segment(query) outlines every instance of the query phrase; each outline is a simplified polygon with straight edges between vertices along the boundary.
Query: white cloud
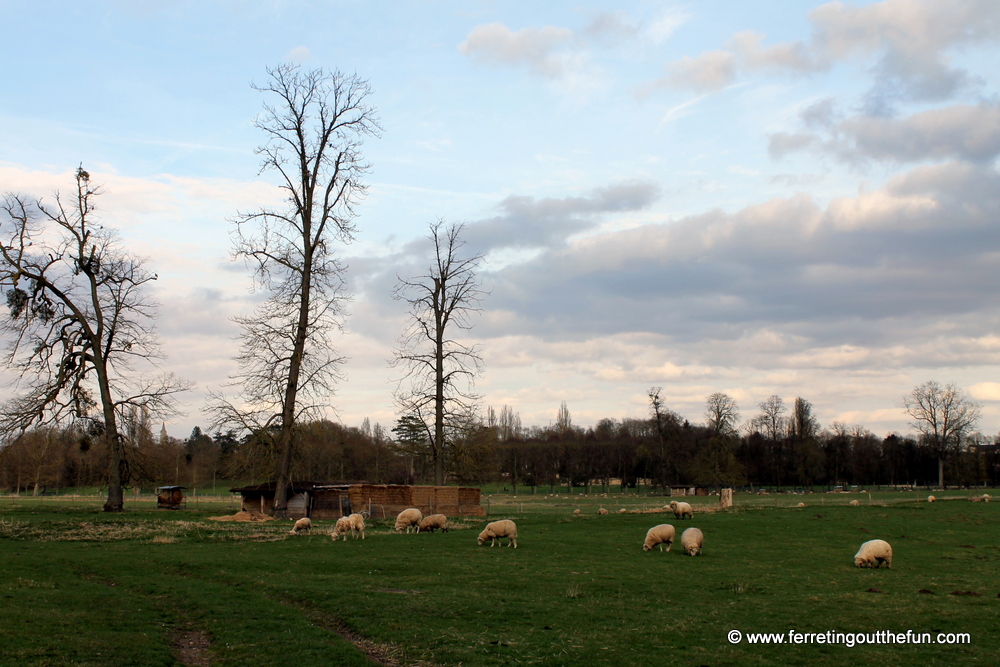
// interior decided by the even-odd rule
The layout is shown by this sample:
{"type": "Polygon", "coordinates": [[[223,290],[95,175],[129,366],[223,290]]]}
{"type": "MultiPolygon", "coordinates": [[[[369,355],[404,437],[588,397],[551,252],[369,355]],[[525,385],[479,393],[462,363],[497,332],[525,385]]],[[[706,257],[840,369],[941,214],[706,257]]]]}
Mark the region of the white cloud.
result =
{"type": "Polygon", "coordinates": [[[457,49],[463,54],[487,63],[517,66],[526,65],[532,73],[551,78],[557,78],[565,74],[572,56],[558,49],[572,39],[572,33],[569,29],[550,26],[538,28],[531,27],[513,31],[500,22],[475,26],[457,49]]]}
{"type": "Polygon", "coordinates": [[[732,53],[725,51],[718,50],[703,53],[695,58],[685,56],[680,60],[670,64],[665,81],[674,87],[694,90],[698,92],[709,92],[721,90],[732,83],[736,77],[736,60],[732,53]]]}
{"type": "Polygon", "coordinates": [[[310,50],[308,47],[300,45],[294,48],[286,54],[283,60],[296,63],[301,63],[306,62],[312,59],[312,55],[310,50]]]}

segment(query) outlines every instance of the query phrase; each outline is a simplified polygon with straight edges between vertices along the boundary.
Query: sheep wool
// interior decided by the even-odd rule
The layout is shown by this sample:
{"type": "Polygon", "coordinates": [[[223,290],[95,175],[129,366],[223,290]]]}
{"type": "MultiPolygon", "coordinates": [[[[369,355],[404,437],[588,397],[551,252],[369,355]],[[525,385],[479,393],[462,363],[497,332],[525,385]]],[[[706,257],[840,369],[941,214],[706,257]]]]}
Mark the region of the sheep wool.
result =
{"type": "Polygon", "coordinates": [[[312,524],[310,518],[304,517],[299,519],[295,522],[290,534],[297,534],[301,532],[311,532],[312,524]]]}
{"type": "Polygon", "coordinates": [[[396,532],[401,533],[404,531],[409,534],[411,528],[415,528],[415,532],[419,532],[420,528],[420,523],[423,518],[422,512],[416,508],[407,508],[398,514],[395,524],[395,528],[396,532]]]}
{"type": "Polygon", "coordinates": [[[661,524],[650,528],[647,532],[643,547],[643,551],[650,551],[655,546],[659,545],[660,552],[663,550],[663,543],[667,546],[666,551],[669,552],[675,537],[675,528],[670,524],[661,524]]]}
{"type": "Polygon", "coordinates": [[[798,508],[804,508],[805,506],[804,502],[800,502],[795,506],[798,508]]]}
{"type": "Polygon", "coordinates": [[[349,529],[352,535],[353,539],[358,539],[359,533],[361,539],[365,539],[365,530],[366,526],[362,514],[353,513],[347,517],[349,522],[349,529]]]}
{"type": "Polygon", "coordinates": [[[623,508],[621,508],[618,513],[621,514],[627,513],[627,509],[623,508]]]}
{"type": "Polygon", "coordinates": [[[888,542],[880,539],[876,539],[863,543],[854,558],[854,563],[856,567],[879,568],[882,563],[886,562],[887,568],[891,568],[892,558],[892,549],[888,542]]]}
{"type": "Polygon", "coordinates": [[[577,515],[581,513],[581,510],[579,509],[575,509],[573,513],[573,514],[577,515]]]}
{"type": "Polygon", "coordinates": [[[692,507],[689,503],[685,502],[672,501],[669,506],[677,519],[689,518],[693,518],[693,511],[692,507]]]}
{"type": "Polygon", "coordinates": [[[497,540],[504,537],[508,538],[508,547],[513,546],[516,550],[517,546],[517,533],[516,524],[510,520],[505,519],[489,523],[479,535],[476,543],[480,546],[484,544],[486,540],[490,540],[492,549],[497,540]]]}
{"type": "Polygon", "coordinates": [[[349,516],[342,516],[337,521],[333,531],[332,530],[331,537],[336,542],[341,535],[346,542],[348,532],[351,532],[351,520],[349,516]]]}
{"type": "Polygon", "coordinates": [[[933,495],[929,495],[927,499],[928,504],[929,503],[933,503],[936,501],[936,497],[933,495]]]}
{"type": "Polygon", "coordinates": [[[598,514],[601,515],[606,515],[609,513],[607,509],[603,508],[601,508],[598,510],[598,514]]]}
{"type": "Polygon", "coordinates": [[[448,532],[450,527],[446,515],[442,514],[434,514],[426,517],[421,521],[420,526],[421,531],[433,532],[439,529],[443,532],[448,532]]]}
{"type": "Polygon", "coordinates": [[[681,548],[692,557],[700,554],[703,547],[704,539],[703,532],[697,528],[692,527],[685,530],[681,536],[681,548]]]}

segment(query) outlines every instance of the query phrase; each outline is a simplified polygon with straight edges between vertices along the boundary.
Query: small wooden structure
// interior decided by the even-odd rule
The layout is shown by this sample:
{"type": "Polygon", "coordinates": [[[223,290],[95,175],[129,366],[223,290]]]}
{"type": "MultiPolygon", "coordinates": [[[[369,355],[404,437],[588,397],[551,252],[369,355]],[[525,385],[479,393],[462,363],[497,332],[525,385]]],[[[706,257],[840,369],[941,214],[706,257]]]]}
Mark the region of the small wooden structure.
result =
{"type": "MultiPolygon", "coordinates": [[[[317,519],[335,519],[355,512],[368,511],[372,519],[394,518],[399,512],[410,507],[419,508],[424,514],[441,513],[451,516],[485,516],[485,510],[480,503],[480,489],[468,487],[422,486],[297,481],[288,484],[288,518],[310,517],[317,519]]],[[[269,514],[273,511],[275,482],[230,489],[235,493],[240,493],[243,498],[241,509],[269,514]]]]}
{"type": "Polygon", "coordinates": [[[172,509],[181,509],[186,507],[186,502],[183,491],[187,487],[171,485],[172,486],[165,486],[157,487],[157,508],[172,509]]]}
{"type": "Polygon", "coordinates": [[[720,501],[719,508],[728,508],[733,506],[733,489],[728,487],[721,490],[720,501]]]}

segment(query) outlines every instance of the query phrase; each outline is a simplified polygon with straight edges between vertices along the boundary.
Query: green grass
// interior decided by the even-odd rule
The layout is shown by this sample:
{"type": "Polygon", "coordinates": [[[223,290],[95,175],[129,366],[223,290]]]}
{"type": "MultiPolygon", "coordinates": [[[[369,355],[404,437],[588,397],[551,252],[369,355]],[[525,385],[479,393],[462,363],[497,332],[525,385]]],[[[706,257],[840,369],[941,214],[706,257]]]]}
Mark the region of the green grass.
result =
{"type": "MultiPolygon", "coordinates": [[[[388,522],[373,522],[366,540],[333,543],[325,533],[333,522],[321,522],[312,536],[288,536],[290,521],[247,524],[208,522],[213,511],[134,509],[119,516],[101,513],[98,505],[0,502],[0,630],[0,665],[177,665],[176,645],[198,636],[212,643],[204,655],[214,665],[371,665],[357,643],[400,664],[477,665],[608,665],[631,664],[726,665],[952,665],[995,664],[1000,645],[996,621],[1000,608],[1000,505],[949,501],[929,505],[908,494],[885,492],[854,508],[844,503],[860,494],[764,497],[738,496],[734,511],[697,513],[717,499],[695,497],[696,519],[682,522],[667,514],[596,515],[597,507],[641,509],[670,499],[633,496],[611,505],[603,498],[490,497],[491,512],[517,520],[519,549],[476,547],[475,537],[483,521],[463,520],[461,528],[446,534],[396,535],[388,522]],[[968,632],[971,645],[775,645],[729,644],[727,632],[744,632],[968,632]],[[703,557],[640,549],[646,529],[660,522],[701,527],[707,537],[703,557]],[[893,570],[854,569],[852,558],[861,542],[878,537],[890,541],[894,551],[893,570]]],[[[229,513],[224,498],[214,514],[229,513]]]]}

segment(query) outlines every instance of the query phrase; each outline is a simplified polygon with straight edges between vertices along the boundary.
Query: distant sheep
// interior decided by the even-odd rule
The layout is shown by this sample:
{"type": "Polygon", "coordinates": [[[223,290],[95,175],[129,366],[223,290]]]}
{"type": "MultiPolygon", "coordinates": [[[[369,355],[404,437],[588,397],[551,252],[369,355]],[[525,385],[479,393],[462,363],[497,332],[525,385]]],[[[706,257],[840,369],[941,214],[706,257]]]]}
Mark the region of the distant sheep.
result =
{"type": "Polygon", "coordinates": [[[422,512],[416,508],[408,508],[399,513],[395,522],[395,528],[396,532],[401,533],[404,531],[409,534],[411,528],[415,528],[415,532],[419,532],[420,528],[420,523],[423,518],[422,512]]]}
{"type": "Polygon", "coordinates": [[[677,519],[689,518],[693,518],[693,510],[691,505],[686,502],[681,502],[673,501],[668,505],[677,519]]]}
{"type": "Polygon", "coordinates": [[[703,547],[704,540],[704,536],[701,530],[697,528],[692,527],[685,530],[681,536],[681,547],[689,556],[696,556],[700,554],[703,547]]]}
{"type": "Polygon", "coordinates": [[[331,534],[332,540],[337,541],[339,537],[343,536],[343,538],[346,542],[348,532],[351,532],[351,520],[349,516],[343,516],[338,519],[334,528],[331,534]]]}
{"type": "Polygon", "coordinates": [[[804,502],[800,502],[795,506],[798,508],[804,508],[805,506],[804,502]]]}
{"type": "Polygon", "coordinates": [[[484,544],[486,540],[490,540],[492,549],[497,540],[505,537],[508,538],[508,547],[513,546],[516,550],[517,546],[517,532],[516,525],[513,521],[504,519],[492,522],[486,525],[485,529],[478,535],[477,544],[480,546],[484,544]]]}
{"type": "Polygon", "coordinates": [[[290,534],[298,534],[301,532],[306,532],[311,533],[312,524],[311,519],[307,517],[304,517],[297,520],[290,532],[290,534]]]}
{"type": "Polygon", "coordinates": [[[851,501],[848,504],[848,506],[859,506],[860,504],[859,500],[856,499],[851,501]]]}
{"type": "Polygon", "coordinates": [[[348,516],[349,524],[349,529],[354,539],[358,539],[358,533],[361,539],[365,539],[365,529],[366,527],[363,516],[360,514],[354,513],[348,516]]]}
{"type": "Polygon", "coordinates": [[[618,513],[621,514],[627,513],[627,509],[625,508],[621,508],[618,513]]]}
{"type": "Polygon", "coordinates": [[[573,513],[575,515],[577,515],[581,513],[581,510],[579,509],[575,509],[573,513]]]}
{"type": "Polygon", "coordinates": [[[879,568],[882,563],[886,562],[887,568],[891,568],[892,558],[892,550],[890,545],[885,541],[880,539],[876,539],[863,543],[854,558],[854,563],[856,567],[879,568]]]}
{"type": "Polygon", "coordinates": [[[598,510],[598,514],[601,515],[606,515],[609,513],[607,509],[603,508],[601,508],[598,510]]]}
{"type": "Polygon", "coordinates": [[[426,517],[420,522],[420,530],[422,531],[433,532],[438,529],[447,533],[450,527],[446,515],[442,514],[434,514],[426,517]]]}
{"type": "Polygon", "coordinates": [[[936,501],[936,497],[933,495],[929,495],[927,499],[928,504],[929,503],[933,503],[936,501]]]}
{"type": "Polygon", "coordinates": [[[983,502],[987,503],[991,501],[991,497],[990,494],[983,494],[982,497],[983,502]]]}
{"type": "Polygon", "coordinates": [[[673,526],[669,524],[660,524],[649,529],[642,547],[644,551],[650,551],[655,546],[659,545],[660,552],[663,550],[663,544],[667,545],[666,551],[669,552],[675,537],[675,530],[673,526]]]}

